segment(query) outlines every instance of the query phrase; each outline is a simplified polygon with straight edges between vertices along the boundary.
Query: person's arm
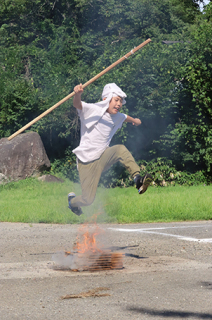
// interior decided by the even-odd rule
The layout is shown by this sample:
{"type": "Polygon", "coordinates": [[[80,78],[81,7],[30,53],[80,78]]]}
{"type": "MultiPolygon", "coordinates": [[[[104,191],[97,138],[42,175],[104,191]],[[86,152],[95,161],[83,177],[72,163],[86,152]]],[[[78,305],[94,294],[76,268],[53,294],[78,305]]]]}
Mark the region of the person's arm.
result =
{"type": "Polygon", "coordinates": [[[132,123],[133,125],[138,126],[141,124],[141,120],[137,118],[133,118],[127,115],[127,117],[124,122],[132,123]]]}
{"type": "Polygon", "coordinates": [[[73,105],[76,109],[82,110],[81,95],[83,92],[82,84],[80,84],[74,87],[75,96],[74,94],[73,105]]]}

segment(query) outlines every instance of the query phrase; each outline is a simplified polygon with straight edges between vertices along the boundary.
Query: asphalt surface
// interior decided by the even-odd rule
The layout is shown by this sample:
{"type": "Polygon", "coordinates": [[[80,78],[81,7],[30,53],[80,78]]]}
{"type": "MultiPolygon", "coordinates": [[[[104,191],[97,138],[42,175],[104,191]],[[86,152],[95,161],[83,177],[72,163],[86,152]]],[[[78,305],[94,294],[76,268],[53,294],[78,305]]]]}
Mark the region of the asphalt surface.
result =
{"type": "Polygon", "coordinates": [[[104,242],[104,247],[113,251],[125,253],[123,264],[124,268],[120,270],[115,270],[92,272],[87,271],[75,272],[58,268],[53,259],[55,253],[72,250],[78,234],[79,225],[57,225],[35,224],[0,223],[0,320],[69,319],[75,320],[82,319],[102,320],[117,319],[125,320],[134,319],[212,319],[212,221],[202,221],[200,222],[172,223],[168,224],[102,225],[101,243],[104,242]],[[93,292],[98,294],[85,297],[79,297],[84,292],[93,292]],[[61,298],[68,295],[76,295],[75,298],[63,299],[61,298]]]}

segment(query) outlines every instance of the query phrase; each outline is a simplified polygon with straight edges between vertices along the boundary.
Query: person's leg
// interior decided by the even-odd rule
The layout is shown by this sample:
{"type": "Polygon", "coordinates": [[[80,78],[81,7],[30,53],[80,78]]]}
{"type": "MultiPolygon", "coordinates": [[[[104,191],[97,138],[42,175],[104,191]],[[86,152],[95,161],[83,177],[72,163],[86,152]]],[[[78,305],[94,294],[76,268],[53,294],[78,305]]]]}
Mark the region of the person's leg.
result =
{"type": "Polygon", "coordinates": [[[140,168],[136,163],[132,155],[124,145],[115,145],[106,149],[99,159],[89,163],[82,163],[80,160],[78,163],[78,168],[81,186],[82,191],[82,195],[76,197],[74,193],[69,193],[69,208],[78,215],[82,214],[80,207],[85,206],[91,205],[95,198],[97,188],[102,172],[107,170],[114,164],[119,161],[129,172],[134,179],[136,186],[138,190],[139,194],[144,193],[153,179],[148,173],[143,177],[140,176],[140,168]]]}
{"type": "Polygon", "coordinates": [[[71,201],[71,206],[75,207],[79,207],[91,205],[93,202],[95,198],[97,188],[101,175],[102,171],[102,167],[99,163],[101,158],[89,163],[82,163],[80,160],[78,163],[78,168],[82,192],[81,196],[73,197],[71,201]]]}
{"type": "Polygon", "coordinates": [[[104,170],[102,171],[105,171],[110,168],[113,164],[119,161],[129,172],[133,178],[135,182],[136,187],[138,190],[139,194],[141,194],[145,192],[150,184],[153,180],[152,176],[148,173],[147,173],[143,176],[144,177],[140,176],[140,169],[133,157],[127,148],[123,145],[115,145],[115,146],[107,148],[103,154],[101,158],[102,165],[104,165],[104,170]]]}
{"type": "Polygon", "coordinates": [[[82,194],[77,197],[72,191],[68,196],[69,207],[75,214],[79,215],[83,214],[82,213],[81,207],[91,205],[95,198],[97,188],[102,172],[108,169],[115,163],[119,161],[128,169],[130,173],[133,177],[139,173],[139,167],[130,153],[125,146],[121,145],[116,145],[118,146],[108,147],[101,156],[100,158],[92,162],[87,163],[83,163],[80,161],[78,161],[78,170],[79,174],[82,194]]]}
{"type": "Polygon", "coordinates": [[[139,166],[138,166],[129,150],[123,145],[114,145],[116,146],[109,147],[105,150],[101,157],[101,165],[102,165],[104,169],[102,170],[104,171],[108,170],[111,166],[117,162],[119,162],[128,170],[130,174],[133,178],[137,175],[139,174],[140,170],[139,166]]]}

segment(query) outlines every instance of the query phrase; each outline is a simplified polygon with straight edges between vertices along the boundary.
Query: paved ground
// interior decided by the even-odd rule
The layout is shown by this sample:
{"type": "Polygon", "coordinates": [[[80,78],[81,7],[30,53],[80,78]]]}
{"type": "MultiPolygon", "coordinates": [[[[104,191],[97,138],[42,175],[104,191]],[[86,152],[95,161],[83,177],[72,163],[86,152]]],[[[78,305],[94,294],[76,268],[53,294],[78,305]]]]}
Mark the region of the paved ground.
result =
{"type": "Polygon", "coordinates": [[[104,232],[105,247],[109,247],[114,251],[125,252],[124,265],[123,270],[94,272],[79,272],[55,270],[52,256],[55,252],[72,249],[77,235],[79,226],[75,225],[16,224],[10,223],[0,223],[0,320],[69,319],[75,320],[86,319],[98,320],[115,319],[127,320],[134,319],[212,319],[212,221],[162,224],[112,225],[102,225],[104,232]],[[108,294],[101,297],[93,297],[69,299],[61,299],[61,297],[70,294],[78,294],[100,288],[104,288],[99,294],[108,294]]]}

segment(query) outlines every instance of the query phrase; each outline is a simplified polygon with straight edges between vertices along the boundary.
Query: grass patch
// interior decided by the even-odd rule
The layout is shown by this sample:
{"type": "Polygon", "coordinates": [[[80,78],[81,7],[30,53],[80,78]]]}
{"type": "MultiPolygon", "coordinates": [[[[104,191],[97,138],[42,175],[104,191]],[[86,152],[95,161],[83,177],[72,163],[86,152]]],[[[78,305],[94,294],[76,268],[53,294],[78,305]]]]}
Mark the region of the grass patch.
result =
{"type": "Polygon", "coordinates": [[[118,223],[124,223],[153,222],[161,222],[203,220],[208,220],[212,219],[212,208],[211,204],[212,186],[205,186],[198,186],[187,187],[183,186],[167,187],[164,188],[160,187],[156,188],[150,187],[146,193],[140,196],[135,193],[135,188],[131,187],[127,189],[121,189],[117,188],[108,190],[108,196],[113,204],[108,209],[109,214],[116,217],[118,223]]]}
{"type": "Polygon", "coordinates": [[[212,208],[211,204],[212,186],[206,186],[202,185],[189,187],[180,186],[161,188],[150,187],[146,193],[142,195],[138,195],[134,187],[108,189],[98,188],[96,199],[91,206],[83,208],[84,215],[79,217],[73,214],[68,208],[67,199],[67,195],[70,191],[74,191],[77,195],[81,193],[81,189],[79,184],[75,184],[66,179],[64,183],[48,183],[31,178],[16,182],[12,182],[6,185],[0,187],[0,221],[34,223],[57,223],[61,224],[68,223],[82,223],[86,221],[92,221],[92,216],[97,213],[97,222],[139,223],[140,222],[161,222],[203,220],[208,220],[212,219],[212,208]]]}

